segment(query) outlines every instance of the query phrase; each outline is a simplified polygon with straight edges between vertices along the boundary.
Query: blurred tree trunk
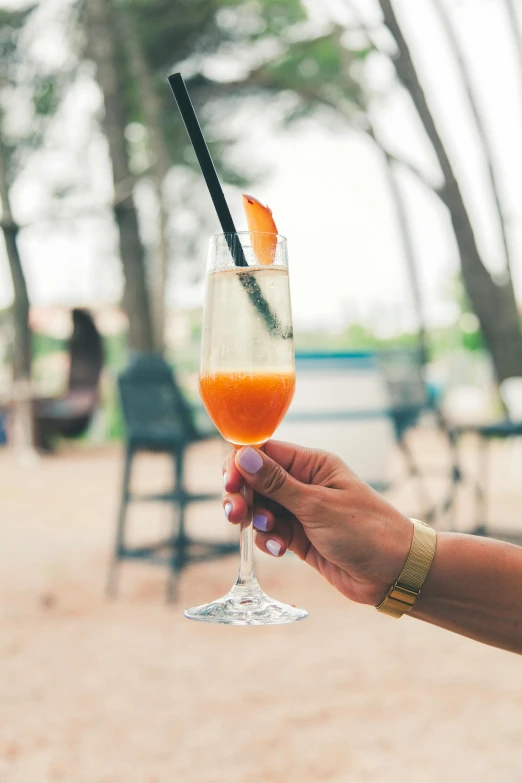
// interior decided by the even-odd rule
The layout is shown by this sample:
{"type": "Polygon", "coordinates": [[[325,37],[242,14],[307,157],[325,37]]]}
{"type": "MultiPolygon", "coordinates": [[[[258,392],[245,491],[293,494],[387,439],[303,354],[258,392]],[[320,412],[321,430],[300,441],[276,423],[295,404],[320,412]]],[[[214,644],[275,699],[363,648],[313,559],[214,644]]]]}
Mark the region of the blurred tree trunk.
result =
{"type": "Polygon", "coordinates": [[[411,291],[417,324],[417,331],[420,354],[420,358],[423,365],[428,361],[428,339],[426,327],[425,315],[414,247],[412,234],[408,220],[407,207],[405,199],[398,180],[396,170],[401,164],[393,157],[376,136],[374,129],[370,121],[367,133],[382,155],[384,160],[385,175],[397,222],[401,244],[406,262],[407,276],[411,291]]]}
{"type": "Polygon", "coordinates": [[[458,39],[444,4],[443,0],[432,0],[434,6],[438,15],[458,66],[482,148],[487,168],[487,176],[495,204],[507,270],[511,273],[511,261],[509,243],[502,207],[502,203],[493,160],[493,151],[480,111],[473,86],[471,74],[458,39]]]}
{"type": "Polygon", "coordinates": [[[157,264],[151,277],[151,299],[155,332],[155,341],[159,350],[164,348],[165,312],[165,292],[169,253],[167,230],[168,226],[168,216],[163,189],[164,178],[171,167],[171,163],[163,133],[163,120],[161,103],[158,96],[155,76],[146,59],[136,28],[134,20],[128,10],[121,8],[118,12],[119,27],[123,34],[123,40],[129,72],[138,89],[145,122],[148,132],[149,147],[153,157],[152,170],[158,206],[158,247],[157,264]]]}
{"type": "Polygon", "coordinates": [[[406,203],[398,181],[394,163],[390,156],[384,153],[386,179],[395,211],[401,241],[406,262],[408,278],[411,289],[417,323],[417,330],[421,361],[424,366],[428,359],[428,343],[425,322],[425,318],[420,285],[419,281],[412,235],[409,227],[406,203]]]}
{"type": "Polygon", "coordinates": [[[379,0],[385,23],[395,40],[398,50],[394,62],[398,76],[410,95],[435,152],[444,177],[444,184],[439,193],[450,214],[460,256],[464,284],[471,303],[479,319],[485,339],[491,354],[498,381],[514,375],[522,375],[522,336],[519,325],[518,314],[512,279],[509,275],[503,284],[495,283],[483,262],[477,245],[471,221],[457,179],[428,105],[407,44],[397,20],[390,0],[379,0]]]}
{"type": "Polygon", "coordinates": [[[15,447],[22,453],[32,453],[34,440],[31,394],[31,332],[29,322],[29,298],[17,241],[19,227],[14,221],[11,208],[9,189],[7,152],[0,131],[0,205],[2,213],[1,224],[14,291],[14,301],[12,306],[13,330],[14,337],[12,347],[13,393],[15,415],[14,419],[13,438],[15,447]]]}
{"type": "Polygon", "coordinates": [[[0,204],[2,212],[1,223],[14,291],[14,302],[12,308],[14,332],[13,355],[13,376],[15,381],[29,381],[31,377],[31,333],[29,323],[29,300],[26,282],[21,261],[17,240],[19,228],[13,218],[10,201],[7,168],[7,153],[0,134],[0,204]]]}
{"type": "Polygon", "coordinates": [[[144,250],[139,232],[137,213],[132,193],[133,181],[130,171],[125,134],[126,120],[123,96],[124,89],[117,61],[116,42],[119,38],[119,31],[114,23],[110,0],[88,0],[85,6],[89,52],[97,67],[97,79],[103,94],[105,107],[104,128],[109,147],[115,190],[114,213],[119,233],[119,242],[125,280],[123,305],[129,320],[129,340],[131,348],[136,351],[149,352],[155,349],[154,333],[151,316],[145,269],[144,250]]]}

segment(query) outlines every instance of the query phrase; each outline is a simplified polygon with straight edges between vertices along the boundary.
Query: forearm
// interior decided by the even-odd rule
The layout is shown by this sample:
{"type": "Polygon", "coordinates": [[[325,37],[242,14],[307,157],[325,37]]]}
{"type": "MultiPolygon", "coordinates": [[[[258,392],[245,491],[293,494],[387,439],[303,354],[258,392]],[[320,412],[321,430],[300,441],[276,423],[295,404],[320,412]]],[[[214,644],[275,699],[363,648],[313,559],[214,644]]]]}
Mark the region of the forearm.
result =
{"type": "Polygon", "coordinates": [[[433,562],[418,600],[410,613],[414,617],[485,643],[522,654],[522,548],[506,543],[468,535],[443,533],[438,535],[437,546],[433,562]]]}

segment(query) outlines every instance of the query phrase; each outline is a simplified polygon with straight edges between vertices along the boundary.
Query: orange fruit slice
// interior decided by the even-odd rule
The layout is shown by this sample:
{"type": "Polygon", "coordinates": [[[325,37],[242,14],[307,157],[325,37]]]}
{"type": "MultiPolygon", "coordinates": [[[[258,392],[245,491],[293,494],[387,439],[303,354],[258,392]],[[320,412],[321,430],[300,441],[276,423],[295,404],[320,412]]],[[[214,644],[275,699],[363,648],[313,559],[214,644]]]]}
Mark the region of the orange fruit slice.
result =
{"type": "Polygon", "coordinates": [[[264,265],[271,265],[274,261],[277,242],[277,228],[273,219],[271,210],[262,204],[256,199],[249,195],[243,194],[242,199],[249,229],[252,232],[259,232],[254,234],[252,238],[252,244],[255,255],[259,264],[264,265]]]}

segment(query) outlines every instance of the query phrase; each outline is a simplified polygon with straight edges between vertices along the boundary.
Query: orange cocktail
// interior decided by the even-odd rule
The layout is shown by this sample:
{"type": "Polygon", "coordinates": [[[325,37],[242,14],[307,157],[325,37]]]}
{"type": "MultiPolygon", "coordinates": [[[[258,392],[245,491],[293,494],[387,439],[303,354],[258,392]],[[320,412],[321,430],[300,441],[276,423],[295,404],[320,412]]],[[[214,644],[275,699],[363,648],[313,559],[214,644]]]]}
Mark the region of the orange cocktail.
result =
{"type": "MultiPolygon", "coordinates": [[[[223,437],[236,448],[262,445],[271,438],[289,408],[295,390],[295,367],[286,239],[278,234],[270,211],[251,196],[243,198],[251,231],[216,235],[210,240],[202,330],[199,387],[201,397],[208,414],[223,437]]],[[[198,621],[240,625],[259,625],[292,622],[307,616],[306,611],[273,599],[263,592],[254,574],[253,554],[254,542],[253,532],[254,492],[247,480],[241,488],[242,500],[233,496],[226,480],[222,507],[228,517],[233,507],[242,508],[240,527],[240,565],[236,582],[228,593],[217,600],[185,610],[185,616],[198,621]]]]}
{"type": "Polygon", "coordinates": [[[279,425],[288,409],[295,390],[295,374],[291,372],[257,372],[219,372],[201,375],[199,382],[201,397],[210,416],[216,427],[226,440],[235,446],[262,444],[270,438],[279,425]]]}

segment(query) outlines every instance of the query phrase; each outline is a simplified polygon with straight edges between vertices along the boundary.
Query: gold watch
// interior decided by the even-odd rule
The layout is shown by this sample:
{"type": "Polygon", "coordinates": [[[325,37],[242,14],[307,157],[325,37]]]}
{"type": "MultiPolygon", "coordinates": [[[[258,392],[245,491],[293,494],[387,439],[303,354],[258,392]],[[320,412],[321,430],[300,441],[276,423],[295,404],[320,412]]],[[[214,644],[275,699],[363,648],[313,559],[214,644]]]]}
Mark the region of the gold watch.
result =
{"type": "Polygon", "coordinates": [[[405,612],[409,612],[417,600],[430,568],[435,553],[436,543],[436,532],[427,524],[415,519],[411,519],[414,529],[412,541],[409,553],[402,571],[382,602],[376,607],[378,611],[395,618],[400,618],[405,612]]]}

